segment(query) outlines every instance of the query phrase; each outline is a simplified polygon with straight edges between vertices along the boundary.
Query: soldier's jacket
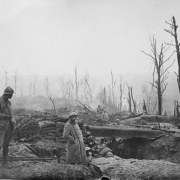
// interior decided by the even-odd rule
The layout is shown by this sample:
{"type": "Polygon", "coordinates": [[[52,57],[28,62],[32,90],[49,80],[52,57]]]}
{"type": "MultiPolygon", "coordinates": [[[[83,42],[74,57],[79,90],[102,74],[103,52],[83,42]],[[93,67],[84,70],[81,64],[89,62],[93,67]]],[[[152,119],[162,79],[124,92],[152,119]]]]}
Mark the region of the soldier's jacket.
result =
{"type": "Polygon", "coordinates": [[[6,102],[3,98],[4,97],[0,97],[0,130],[6,130],[3,128],[6,128],[8,124],[9,121],[4,115],[12,116],[12,110],[11,103],[8,99],[6,102]]]}
{"type": "Polygon", "coordinates": [[[12,116],[12,112],[11,103],[9,100],[7,101],[4,100],[3,97],[0,97],[0,147],[1,149],[3,145],[4,146],[9,145],[10,142],[12,137],[13,126],[12,121],[7,119],[4,115],[12,116]]]}

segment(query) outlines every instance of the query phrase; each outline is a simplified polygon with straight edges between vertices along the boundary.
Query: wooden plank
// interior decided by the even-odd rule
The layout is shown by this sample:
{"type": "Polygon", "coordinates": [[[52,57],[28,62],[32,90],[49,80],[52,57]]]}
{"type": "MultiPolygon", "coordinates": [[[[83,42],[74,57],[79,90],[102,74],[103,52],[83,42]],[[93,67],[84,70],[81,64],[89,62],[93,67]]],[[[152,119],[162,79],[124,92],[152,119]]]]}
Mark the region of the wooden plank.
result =
{"type": "MultiPolygon", "coordinates": [[[[45,158],[31,157],[10,157],[6,160],[9,161],[42,161],[47,160],[45,161],[50,160],[54,160],[54,158],[45,158]]],[[[0,157],[0,161],[4,160],[2,159],[4,158],[0,157]]]]}
{"type": "Polygon", "coordinates": [[[139,138],[156,138],[161,136],[167,133],[159,130],[144,129],[140,128],[130,128],[114,127],[96,126],[88,126],[90,127],[90,131],[92,135],[92,136],[99,137],[113,137],[130,138],[134,137],[139,138]]]}

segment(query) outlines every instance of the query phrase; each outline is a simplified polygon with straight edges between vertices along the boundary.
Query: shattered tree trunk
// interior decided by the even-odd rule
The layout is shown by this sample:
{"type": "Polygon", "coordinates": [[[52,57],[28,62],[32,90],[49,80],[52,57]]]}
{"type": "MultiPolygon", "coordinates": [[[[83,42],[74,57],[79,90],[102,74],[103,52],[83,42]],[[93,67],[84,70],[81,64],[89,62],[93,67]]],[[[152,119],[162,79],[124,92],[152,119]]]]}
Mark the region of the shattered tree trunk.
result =
{"type": "Polygon", "coordinates": [[[131,96],[134,108],[133,111],[135,113],[137,113],[136,103],[133,97],[132,88],[131,86],[131,96]]]}
{"type": "Polygon", "coordinates": [[[158,92],[158,114],[161,115],[162,115],[162,94],[161,85],[160,72],[160,68],[158,71],[158,85],[157,83],[158,89],[157,88],[158,92]]]}
{"type": "Polygon", "coordinates": [[[116,83],[116,81],[114,81],[114,79],[112,71],[111,70],[112,83],[112,94],[113,108],[115,108],[116,107],[115,102],[114,88],[116,83]]]}
{"type": "Polygon", "coordinates": [[[104,100],[103,100],[105,107],[107,105],[107,101],[106,98],[107,100],[106,95],[106,91],[105,86],[103,90],[104,96],[104,100]]]}
{"type": "Polygon", "coordinates": [[[145,100],[143,100],[143,113],[147,114],[147,110],[145,100]]]}
{"type": "Polygon", "coordinates": [[[122,84],[120,84],[120,98],[119,109],[121,112],[122,108],[122,97],[123,93],[122,84]]]}
{"type": "Polygon", "coordinates": [[[172,18],[172,24],[171,24],[167,22],[165,23],[169,24],[172,31],[168,30],[165,29],[165,31],[172,35],[174,37],[175,41],[176,52],[177,56],[178,70],[178,74],[176,74],[177,78],[177,82],[179,91],[180,94],[180,77],[179,79],[180,75],[180,52],[179,47],[180,45],[178,41],[177,32],[178,25],[176,25],[176,21],[174,15],[172,18]]]}
{"type": "Polygon", "coordinates": [[[128,99],[127,97],[129,107],[129,111],[131,114],[132,110],[132,109],[131,105],[132,107],[131,102],[131,89],[127,83],[126,82],[128,89],[128,99]]]}

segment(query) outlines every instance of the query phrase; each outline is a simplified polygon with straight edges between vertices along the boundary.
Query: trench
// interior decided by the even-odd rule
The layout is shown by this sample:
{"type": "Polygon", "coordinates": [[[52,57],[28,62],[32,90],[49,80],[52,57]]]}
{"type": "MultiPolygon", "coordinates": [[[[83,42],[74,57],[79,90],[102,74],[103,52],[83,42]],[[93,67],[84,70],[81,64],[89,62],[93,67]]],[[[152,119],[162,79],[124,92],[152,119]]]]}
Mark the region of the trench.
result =
{"type": "Polygon", "coordinates": [[[110,143],[107,144],[108,147],[112,150],[113,154],[122,158],[127,159],[133,158],[136,159],[143,160],[141,159],[146,159],[146,152],[148,151],[147,146],[148,142],[149,143],[153,141],[146,138],[138,138],[135,137],[128,139],[112,138],[110,143]]]}

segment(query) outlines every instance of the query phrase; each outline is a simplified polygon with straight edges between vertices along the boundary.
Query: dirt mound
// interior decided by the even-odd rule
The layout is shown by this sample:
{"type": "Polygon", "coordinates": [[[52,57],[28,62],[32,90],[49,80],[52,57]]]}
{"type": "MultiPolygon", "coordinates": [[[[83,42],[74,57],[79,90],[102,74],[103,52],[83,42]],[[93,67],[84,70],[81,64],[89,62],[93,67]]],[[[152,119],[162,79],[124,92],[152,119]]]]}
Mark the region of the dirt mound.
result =
{"type": "Polygon", "coordinates": [[[54,162],[25,162],[23,165],[19,166],[15,166],[8,169],[0,169],[0,178],[3,179],[23,179],[27,180],[32,179],[39,179],[43,180],[50,179],[80,179],[84,180],[93,179],[99,178],[99,174],[92,166],[78,165],[73,165],[61,164],[54,162]]]}
{"type": "Polygon", "coordinates": [[[115,157],[107,158],[103,158],[93,159],[93,163],[98,166],[100,167],[104,174],[113,179],[134,180],[145,180],[149,179],[153,180],[168,179],[168,180],[175,179],[180,179],[180,173],[179,168],[180,170],[180,165],[178,164],[168,162],[164,161],[152,160],[147,160],[127,159],[122,159],[118,157],[114,156],[115,157]]]}

